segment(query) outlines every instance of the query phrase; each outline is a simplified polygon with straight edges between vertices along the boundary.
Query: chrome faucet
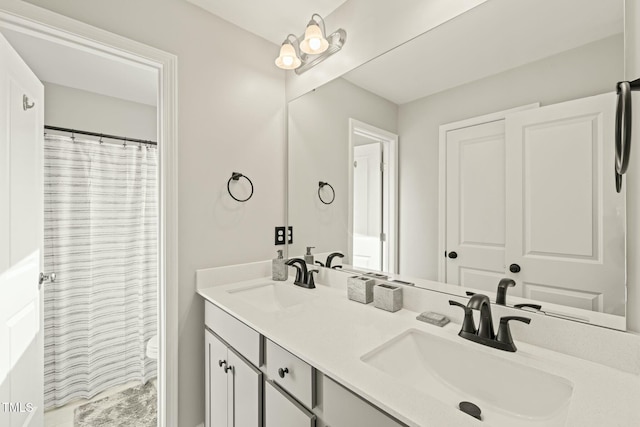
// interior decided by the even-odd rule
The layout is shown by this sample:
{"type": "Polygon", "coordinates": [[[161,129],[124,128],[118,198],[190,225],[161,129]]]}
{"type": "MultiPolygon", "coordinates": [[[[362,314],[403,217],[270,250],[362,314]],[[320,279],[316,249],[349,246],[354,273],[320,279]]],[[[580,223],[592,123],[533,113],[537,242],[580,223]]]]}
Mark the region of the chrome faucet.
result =
{"type": "Polygon", "coordinates": [[[449,304],[461,307],[465,312],[464,320],[460,331],[458,335],[468,340],[498,349],[511,352],[515,352],[517,349],[511,335],[508,322],[512,320],[520,321],[529,324],[531,320],[530,318],[515,316],[506,316],[501,318],[497,336],[494,332],[491,309],[491,304],[489,299],[486,295],[480,294],[474,294],[469,300],[466,306],[456,301],[449,300],[449,304]],[[473,316],[473,310],[480,310],[480,324],[476,330],[473,316]]]}
{"type": "Polygon", "coordinates": [[[316,269],[308,270],[306,262],[302,259],[298,258],[293,258],[286,261],[286,264],[292,266],[296,268],[296,276],[294,280],[294,285],[295,285],[309,289],[315,288],[313,273],[320,271],[316,269]]]}

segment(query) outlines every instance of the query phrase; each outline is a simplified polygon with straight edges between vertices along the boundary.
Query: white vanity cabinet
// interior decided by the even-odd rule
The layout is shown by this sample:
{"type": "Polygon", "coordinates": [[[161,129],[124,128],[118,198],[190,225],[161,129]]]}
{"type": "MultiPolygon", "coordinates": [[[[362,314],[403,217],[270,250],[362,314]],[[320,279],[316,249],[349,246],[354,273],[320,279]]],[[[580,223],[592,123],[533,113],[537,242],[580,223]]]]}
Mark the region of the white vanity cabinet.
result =
{"type": "Polygon", "coordinates": [[[208,330],[205,330],[205,394],[206,404],[205,427],[262,427],[262,373],[232,349],[228,347],[214,334],[208,330]]]}
{"type": "Polygon", "coordinates": [[[311,365],[256,331],[249,326],[210,302],[205,302],[205,427],[402,427],[403,425],[319,372],[311,365]]]}

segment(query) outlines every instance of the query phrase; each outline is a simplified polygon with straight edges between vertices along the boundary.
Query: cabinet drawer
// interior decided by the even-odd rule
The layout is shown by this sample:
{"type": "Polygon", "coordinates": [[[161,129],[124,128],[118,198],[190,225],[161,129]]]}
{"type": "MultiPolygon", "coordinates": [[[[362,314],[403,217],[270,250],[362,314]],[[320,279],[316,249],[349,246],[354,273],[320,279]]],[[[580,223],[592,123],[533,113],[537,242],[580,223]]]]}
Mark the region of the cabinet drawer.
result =
{"type": "Polygon", "coordinates": [[[328,425],[332,427],[368,427],[372,426],[381,427],[405,427],[404,425],[370,404],[326,376],[324,376],[322,397],[323,407],[323,421],[328,425]]]}
{"type": "Polygon", "coordinates": [[[260,334],[251,328],[213,304],[207,301],[205,303],[205,325],[213,331],[220,337],[241,354],[255,366],[260,367],[262,360],[262,350],[260,334]]]}
{"type": "Polygon", "coordinates": [[[316,416],[307,410],[281,390],[274,384],[270,381],[265,381],[265,422],[264,427],[315,427],[316,423],[316,416]]]}
{"type": "Polygon", "coordinates": [[[268,377],[286,390],[308,408],[311,409],[315,406],[315,395],[314,372],[312,367],[308,364],[271,341],[267,339],[266,342],[266,359],[265,359],[268,377]]]}

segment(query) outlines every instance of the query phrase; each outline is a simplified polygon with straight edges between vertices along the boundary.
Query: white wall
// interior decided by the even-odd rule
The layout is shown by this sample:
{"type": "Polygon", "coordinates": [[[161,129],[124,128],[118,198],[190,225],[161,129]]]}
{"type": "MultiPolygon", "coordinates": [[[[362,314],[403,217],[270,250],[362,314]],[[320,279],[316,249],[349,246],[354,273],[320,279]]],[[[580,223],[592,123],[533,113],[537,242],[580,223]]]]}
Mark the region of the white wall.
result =
{"type": "Polygon", "coordinates": [[[338,77],[389,50],[429,30],[486,1],[482,0],[404,0],[400,2],[385,0],[349,0],[325,18],[326,27],[328,34],[340,28],[347,30],[347,42],[341,51],[302,75],[297,75],[293,71],[287,72],[286,88],[287,100],[291,100],[338,77]]]}
{"type": "Polygon", "coordinates": [[[395,133],[397,128],[397,105],[339,78],[302,97],[290,102],[288,107],[289,121],[289,175],[288,179],[289,211],[288,223],[294,227],[294,244],[289,247],[290,256],[302,254],[306,246],[316,246],[315,253],[338,251],[348,254],[348,193],[349,117],[395,133]],[[330,205],[321,204],[317,194],[319,180],[328,182],[335,188],[336,200],[330,205]]]}
{"type": "Polygon", "coordinates": [[[284,137],[284,73],[272,64],[276,46],[182,0],[57,0],[31,0],[30,2],[109,31],[178,55],[179,144],[179,284],[168,284],[179,288],[179,427],[193,427],[204,420],[204,364],[203,301],[195,292],[195,269],[247,262],[272,258],[275,252],[273,244],[273,227],[284,223],[285,152],[284,137]],[[226,195],[226,183],[234,170],[248,175],[254,182],[255,194],[249,202],[239,205],[226,195]]]}
{"type": "Polygon", "coordinates": [[[615,83],[621,79],[623,71],[623,50],[622,35],[618,35],[584,46],[496,75],[402,105],[399,109],[398,126],[400,137],[399,161],[400,165],[400,273],[410,276],[437,280],[437,262],[441,255],[438,251],[438,177],[439,163],[438,143],[440,125],[536,102],[546,105],[615,90],[615,83]]]}
{"type": "Polygon", "coordinates": [[[82,130],[132,138],[155,141],[157,137],[157,114],[156,107],[59,85],[43,81],[45,89],[45,124],[53,126],[82,130]]]}

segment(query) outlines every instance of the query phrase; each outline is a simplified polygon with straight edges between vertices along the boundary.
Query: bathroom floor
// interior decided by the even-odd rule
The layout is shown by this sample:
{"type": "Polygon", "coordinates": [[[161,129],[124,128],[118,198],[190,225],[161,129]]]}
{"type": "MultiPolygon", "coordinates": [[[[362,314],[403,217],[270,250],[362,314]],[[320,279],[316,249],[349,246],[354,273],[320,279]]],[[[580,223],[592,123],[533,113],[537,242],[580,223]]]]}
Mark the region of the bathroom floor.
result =
{"type": "MultiPolygon", "coordinates": [[[[84,405],[97,402],[103,399],[116,397],[116,395],[129,389],[142,386],[139,381],[124,384],[107,390],[97,395],[91,399],[80,399],[70,403],[62,407],[46,411],[44,415],[44,427],[79,427],[87,425],[92,425],[90,421],[86,421],[78,425],[74,424],[74,418],[76,409],[84,405]]],[[[155,397],[155,387],[149,383],[149,386],[153,388],[155,397]]],[[[114,426],[119,425],[117,420],[114,420],[114,426]]],[[[121,414],[118,414],[117,418],[121,419],[121,414]]],[[[105,426],[109,424],[100,423],[100,425],[105,426]]],[[[151,380],[155,383],[156,380],[151,380]]]]}

